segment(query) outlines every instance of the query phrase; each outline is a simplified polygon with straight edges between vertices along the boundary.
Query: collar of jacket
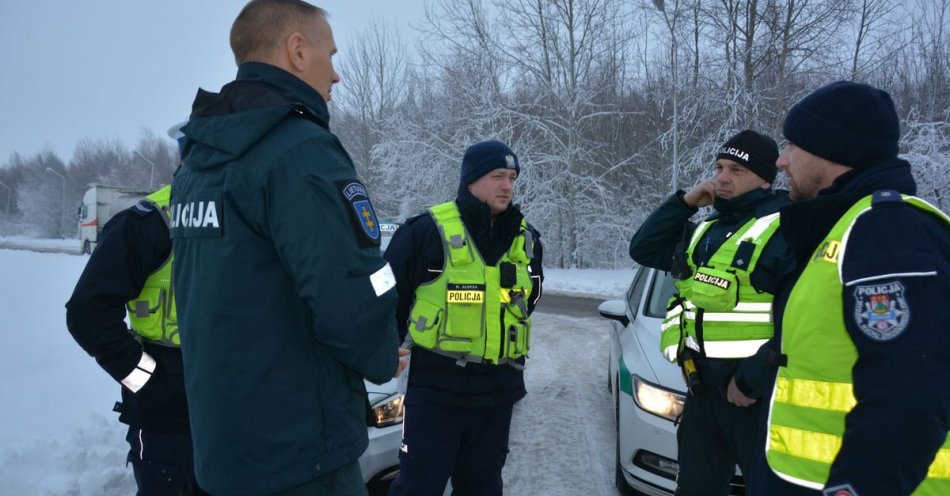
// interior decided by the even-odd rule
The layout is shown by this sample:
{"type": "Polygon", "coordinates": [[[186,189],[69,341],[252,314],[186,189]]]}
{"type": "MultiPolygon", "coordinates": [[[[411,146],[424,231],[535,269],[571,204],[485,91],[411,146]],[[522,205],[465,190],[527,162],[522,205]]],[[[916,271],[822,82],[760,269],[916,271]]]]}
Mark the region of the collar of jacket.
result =
{"type": "Polygon", "coordinates": [[[519,228],[522,216],[517,205],[512,204],[492,221],[491,211],[488,205],[472,195],[465,186],[460,186],[455,202],[458,206],[461,217],[466,227],[475,240],[476,245],[487,264],[493,265],[504,251],[507,251],[519,228]]]}
{"type": "Polygon", "coordinates": [[[273,87],[289,101],[300,105],[314,115],[321,126],[329,129],[329,113],[327,104],[322,95],[302,80],[290,73],[278,67],[269,64],[257,62],[247,62],[240,65],[237,72],[236,81],[262,82],[273,87]]]}
{"type": "Polygon", "coordinates": [[[744,220],[758,212],[761,206],[769,201],[774,194],[771,189],[766,190],[761,188],[757,188],[738,196],[727,200],[717,198],[714,204],[715,212],[709,218],[709,220],[716,219],[728,224],[735,221],[744,220]]]}
{"type": "Polygon", "coordinates": [[[780,230],[799,264],[804,263],[842,215],[858,200],[878,190],[891,189],[903,194],[916,194],[916,184],[911,174],[909,163],[901,159],[892,159],[868,168],[854,169],[836,178],[830,187],[820,191],[816,198],[792,204],[782,209],[780,230]]]}

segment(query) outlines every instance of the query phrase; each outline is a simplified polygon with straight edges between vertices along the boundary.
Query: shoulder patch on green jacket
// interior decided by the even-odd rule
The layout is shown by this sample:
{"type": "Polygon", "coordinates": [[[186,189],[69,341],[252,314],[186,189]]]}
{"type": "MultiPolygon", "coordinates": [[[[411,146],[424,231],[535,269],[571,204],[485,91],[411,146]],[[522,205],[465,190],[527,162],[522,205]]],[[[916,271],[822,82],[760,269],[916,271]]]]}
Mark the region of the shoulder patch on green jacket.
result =
{"type": "Polygon", "coordinates": [[[380,245],[381,239],[381,229],[374,210],[368,196],[366,188],[361,181],[354,179],[348,179],[334,182],[338,189],[344,201],[359,246],[363,248],[380,245]]]}

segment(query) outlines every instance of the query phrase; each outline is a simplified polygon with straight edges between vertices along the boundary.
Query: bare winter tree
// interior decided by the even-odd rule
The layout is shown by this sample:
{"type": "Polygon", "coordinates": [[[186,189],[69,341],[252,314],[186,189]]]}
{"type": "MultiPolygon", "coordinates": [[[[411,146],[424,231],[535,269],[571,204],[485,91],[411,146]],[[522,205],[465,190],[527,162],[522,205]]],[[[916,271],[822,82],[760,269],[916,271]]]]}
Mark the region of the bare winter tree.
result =
{"type": "Polygon", "coordinates": [[[179,161],[178,145],[166,136],[160,136],[151,130],[143,128],[138,142],[132,153],[130,168],[141,168],[141,176],[144,180],[147,176],[146,182],[140,185],[147,190],[155,190],[163,185],[170,184],[174,172],[177,168],[179,161]]]}
{"type": "Polygon", "coordinates": [[[904,32],[909,27],[898,22],[897,16],[903,12],[903,1],[897,0],[857,0],[857,12],[855,16],[855,31],[854,48],[851,60],[850,80],[861,80],[869,78],[874,74],[881,71],[886,61],[892,58],[906,46],[904,32]]]}
{"type": "MultiPolygon", "coordinates": [[[[400,220],[455,196],[461,157],[471,143],[494,138],[507,142],[520,156],[523,176],[516,184],[516,199],[544,237],[548,264],[562,267],[628,267],[627,246],[631,235],[649,212],[670,193],[674,169],[678,188],[687,188],[712,174],[713,154],[723,139],[747,127],[778,137],[788,105],[816,87],[838,79],[852,79],[876,85],[892,93],[902,119],[902,155],[911,161],[921,196],[947,210],[950,104],[950,0],[444,0],[427,4],[425,18],[414,25],[423,39],[409,52],[394,29],[383,21],[363,31],[340,65],[345,83],[338,91],[333,111],[334,131],[345,141],[383,216],[400,220]]],[[[66,224],[56,217],[62,208],[62,182],[45,167],[65,176],[67,203],[75,204],[89,182],[146,188],[166,181],[178,160],[174,143],[147,132],[131,151],[115,140],[86,140],[78,145],[66,168],[48,156],[14,157],[0,170],[0,180],[11,191],[10,214],[0,213],[0,231],[10,232],[10,218],[44,235],[63,235],[66,224]]],[[[0,205],[5,213],[4,188],[0,187],[0,205]]]]}
{"type": "Polygon", "coordinates": [[[383,174],[372,160],[373,149],[383,138],[389,122],[398,117],[400,104],[406,100],[409,74],[409,56],[404,48],[398,32],[385,25],[374,24],[361,31],[341,63],[341,78],[345,81],[335,98],[334,117],[339,116],[334,129],[345,143],[358,171],[378,201],[376,207],[387,217],[395,216],[399,206],[393,202],[395,196],[382,193],[388,187],[381,179],[383,174]]]}
{"type": "Polygon", "coordinates": [[[906,123],[907,130],[902,139],[902,157],[911,162],[913,173],[918,186],[917,195],[933,203],[945,212],[950,211],[950,173],[950,122],[946,121],[932,122],[921,122],[918,114],[912,113],[906,123]]]}
{"type": "Polygon", "coordinates": [[[23,175],[15,194],[19,212],[17,223],[20,231],[28,235],[47,238],[75,236],[76,224],[71,222],[72,206],[65,203],[63,190],[66,185],[62,179],[66,174],[66,168],[61,159],[51,150],[44,150],[31,157],[25,158],[16,157],[12,166],[22,168],[23,175]]]}

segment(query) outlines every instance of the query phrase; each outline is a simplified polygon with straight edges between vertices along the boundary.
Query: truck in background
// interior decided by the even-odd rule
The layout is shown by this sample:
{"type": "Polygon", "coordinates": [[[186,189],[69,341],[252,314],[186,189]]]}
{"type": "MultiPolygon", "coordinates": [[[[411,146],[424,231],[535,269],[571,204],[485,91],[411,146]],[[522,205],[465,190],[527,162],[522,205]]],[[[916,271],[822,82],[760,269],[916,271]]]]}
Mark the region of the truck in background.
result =
{"type": "Polygon", "coordinates": [[[84,194],[82,203],[78,210],[80,246],[83,254],[90,254],[95,248],[99,234],[106,223],[117,213],[131,206],[152,192],[135,188],[93,184],[84,194]]]}

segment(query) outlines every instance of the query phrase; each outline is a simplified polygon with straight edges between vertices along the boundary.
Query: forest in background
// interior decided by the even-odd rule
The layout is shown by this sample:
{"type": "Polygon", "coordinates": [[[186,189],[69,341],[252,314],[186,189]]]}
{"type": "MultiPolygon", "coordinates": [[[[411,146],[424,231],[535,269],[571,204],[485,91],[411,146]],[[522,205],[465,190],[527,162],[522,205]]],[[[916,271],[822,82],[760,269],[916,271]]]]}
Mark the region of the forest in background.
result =
{"type": "MultiPolygon", "coordinates": [[[[685,189],[711,174],[715,149],[733,133],[749,127],[771,135],[782,145],[781,124],[788,106],[819,86],[846,78],[886,89],[895,100],[902,123],[901,155],[912,163],[919,196],[950,212],[950,15],[950,0],[444,0],[427,4],[425,17],[413,23],[419,40],[411,47],[392,26],[368,25],[351,46],[342,47],[336,64],[342,78],[331,106],[331,129],[341,138],[369,189],[380,218],[398,221],[455,196],[462,153],[469,144],[492,137],[507,142],[522,163],[515,200],[542,235],[546,264],[555,267],[629,267],[627,244],[640,223],[676,187],[685,189]]],[[[170,138],[147,130],[131,148],[116,140],[86,139],[65,159],[48,150],[31,155],[15,153],[0,165],[0,233],[48,237],[75,237],[75,210],[90,183],[152,188],[168,183],[178,161],[178,149],[170,138]]]]}

